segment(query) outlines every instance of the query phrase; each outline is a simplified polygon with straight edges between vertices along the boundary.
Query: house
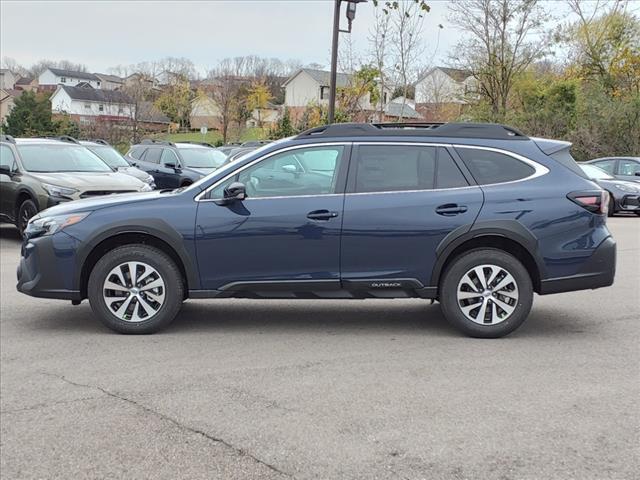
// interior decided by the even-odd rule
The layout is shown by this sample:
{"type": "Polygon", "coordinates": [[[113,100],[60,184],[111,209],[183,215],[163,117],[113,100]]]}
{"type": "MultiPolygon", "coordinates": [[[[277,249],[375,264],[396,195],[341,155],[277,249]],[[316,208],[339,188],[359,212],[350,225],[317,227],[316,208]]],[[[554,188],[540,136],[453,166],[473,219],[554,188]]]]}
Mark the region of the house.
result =
{"type": "Polygon", "coordinates": [[[87,82],[79,86],[59,85],[50,98],[53,114],[67,114],[81,123],[89,123],[95,120],[124,121],[131,119],[135,113],[135,105],[128,95],[123,92],[116,90],[96,89],[91,87],[87,82]]]}
{"type": "Polygon", "coordinates": [[[12,73],[9,69],[0,69],[0,89],[14,89],[17,80],[17,76],[12,73]]]}
{"type": "Polygon", "coordinates": [[[4,125],[7,117],[11,111],[14,105],[14,100],[22,94],[22,90],[0,88],[0,125],[4,125]]]}
{"type": "Polygon", "coordinates": [[[402,97],[396,97],[385,105],[384,110],[384,121],[392,122],[400,120],[406,121],[408,122],[422,120],[423,116],[415,109],[416,105],[414,100],[402,97]]]}
{"type": "Polygon", "coordinates": [[[282,110],[282,106],[273,104],[269,102],[265,108],[259,109],[255,109],[252,111],[251,116],[246,122],[246,127],[250,128],[262,126],[264,127],[271,128],[275,126],[281,116],[282,110]]]}
{"type": "MultiPolygon", "coordinates": [[[[284,105],[288,108],[292,118],[299,119],[306,108],[310,105],[328,105],[330,90],[330,71],[302,68],[297,71],[286,80],[283,85],[285,92],[285,100],[284,105]]],[[[353,79],[351,75],[337,72],[336,83],[338,89],[350,86],[353,79]]],[[[360,108],[364,111],[372,111],[376,109],[377,105],[373,105],[370,101],[370,94],[368,93],[358,101],[360,108]]],[[[382,101],[386,103],[386,99],[391,95],[391,89],[385,88],[382,101]]]]}
{"type": "Polygon", "coordinates": [[[49,67],[38,76],[38,83],[41,88],[47,90],[54,90],[59,85],[64,85],[72,87],[77,85],[82,82],[85,82],[91,85],[94,89],[100,89],[102,85],[102,82],[99,77],[91,73],[66,70],[49,67]]]}
{"type": "Polygon", "coordinates": [[[210,129],[220,129],[222,125],[221,111],[214,99],[210,96],[202,93],[192,100],[191,105],[190,124],[192,129],[199,129],[204,126],[210,129]]]}
{"type": "Polygon", "coordinates": [[[36,78],[26,77],[21,77],[16,81],[15,86],[16,89],[24,91],[30,91],[34,92],[38,90],[38,82],[36,78]]]}
{"type": "Polygon", "coordinates": [[[99,79],[100,83],[100,88],[110,90],[116,90],[122,88],[124,85],[124,79],[118,76],[106,74],[98,73],[93,74],[99,79]]]}
{"type": "Polygon", "coordinates": [[[147,131],[153,131],[157,132],[164,131],[169,131],[172,127],[172,123],[170,119],[155,106],[153,102],[147,101],[142,101],[137,106],[137,119],[138,125],[147,131]]]}
{"type": "Polygon", "coordinates": [[[462,114],[468,102],[468,96],[475,88],[475,79],[470,71],[443,67],[436,67],[429,70],[416,84],[415,93],[417,108],[428,121],[450,121],[462,114]]]}

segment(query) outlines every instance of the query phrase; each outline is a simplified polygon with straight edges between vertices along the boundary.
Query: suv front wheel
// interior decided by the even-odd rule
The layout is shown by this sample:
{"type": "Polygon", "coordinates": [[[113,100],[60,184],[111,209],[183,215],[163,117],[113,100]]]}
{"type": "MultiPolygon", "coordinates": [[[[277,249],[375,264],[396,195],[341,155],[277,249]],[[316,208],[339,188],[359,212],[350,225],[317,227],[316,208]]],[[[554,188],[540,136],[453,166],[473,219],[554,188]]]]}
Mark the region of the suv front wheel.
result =
{"type": "Polygon", "coordinates": [[[449,322],[470,336],[485,338],[496,338],[504,336],[514,331],[525,321],[531,309],[533,298],[533,289],[530,277],[524,266],[513,256],[503,251],[494,249],[477,249],[464,253],[453,261],[446,270],[440,287],[440,302],[444,315],[449,322]]]}
{"type": "Polygon", "coordinates": [[[175,318],[183,302],[184,288],[179,269],[171,258],[159,249],[146,245],[127,245],[115,249],[107,253],[97,262],[90,275],[88,286],[88,296],[93,311],[107,327],[120,333],[135,334],[144,334],[153,333],[165,327],[175,318]]]}

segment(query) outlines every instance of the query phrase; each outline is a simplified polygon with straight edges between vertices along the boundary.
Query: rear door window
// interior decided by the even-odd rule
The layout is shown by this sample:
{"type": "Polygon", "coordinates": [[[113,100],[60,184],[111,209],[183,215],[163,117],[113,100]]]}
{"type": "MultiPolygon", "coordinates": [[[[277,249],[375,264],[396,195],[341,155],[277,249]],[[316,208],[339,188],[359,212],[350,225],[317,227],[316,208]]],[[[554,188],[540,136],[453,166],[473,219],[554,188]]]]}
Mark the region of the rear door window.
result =
{"type": "Polygon", "coordinates": [[[535,169],[531,166],[509,155],[497,152],[475,148],[461,148],[457,147],[456,150],[466,164],[477,183],[483,185],[501,183],[519,180],[529,177],[535,173],[535,169]]]}
{"type": "Polygon", "coordinates": [[[136,159],[141,159],[142,156],[145,150],[145,147],[132,147],[131,151],[128,153],[128,157],[129,156],[136,159]]]}
{"type": "Polygon", "coordinates": [[[391,191],[424,190],[433,189],[436,166],[436,147],[405,145],[360,145],[358,149],[355,170],[355,192],[380,192],[391,191]]]}
{"type": "Polygon", "coordinates": [[[159,148],[149,148],[146,152],[146,153],[143,159],[146,162],[159,164],[162,152],[163,149],[159,148]]]}

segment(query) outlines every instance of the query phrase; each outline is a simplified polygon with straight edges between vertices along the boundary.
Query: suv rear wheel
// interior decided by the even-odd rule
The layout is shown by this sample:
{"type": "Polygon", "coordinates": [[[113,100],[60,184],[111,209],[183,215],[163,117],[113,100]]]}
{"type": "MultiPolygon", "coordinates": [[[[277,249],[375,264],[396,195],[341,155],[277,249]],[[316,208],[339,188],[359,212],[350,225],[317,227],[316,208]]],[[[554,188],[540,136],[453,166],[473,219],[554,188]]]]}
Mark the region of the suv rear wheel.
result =
{"type": "Polygon", "coordinates": [[[129,245],[117,248],[107,253],[97,262],[90,275],[88,286],[88,296],[93,311],[107,327],[120,333],[135,334],[153,333],[167,326],[177,315],[183,300],[184,288],[180,272],[172,259],[159,249],[145,245],[129,245]]]}
{"type": "Polygon", "coordinates": [[[445,272],[440,289],[440,299],[441,307],[446,318],[450,323],[470,336],[485,338],[495,338],[504,336],[514,331],[525,321],[531,309],[533,298],[533,289],[530,277],[524,266],[513,256],[503,251],[494,249],[478,249],[467,252],[455,259],[445,272]]]}

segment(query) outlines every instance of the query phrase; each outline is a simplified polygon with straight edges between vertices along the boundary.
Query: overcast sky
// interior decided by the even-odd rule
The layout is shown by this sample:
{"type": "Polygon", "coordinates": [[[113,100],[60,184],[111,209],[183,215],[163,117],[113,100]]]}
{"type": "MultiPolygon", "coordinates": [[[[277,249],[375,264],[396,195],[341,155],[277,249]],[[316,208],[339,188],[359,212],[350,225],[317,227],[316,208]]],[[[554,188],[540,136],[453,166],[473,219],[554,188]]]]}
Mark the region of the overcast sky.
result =
{"type": "MultiPolygon", "coordinates": [[[[0,54],[27,66],[41,59],[65,59],[86,65],[90,71],[105,71],[110,67],[154,60],[167,56],[186,57],[192,60],[203,74],[221,58],[253,54],[284,59],[298,59],[304,63],[329,64],[333,0],[301,0],[279,1],[263,0],[205,1],[201,2],[179,1],[55,1],[37,2],[0,0],[1,31],[0,36],[0,54]]],[[[459,36],[447,21],[447,6],[445,1],[428,0],[431,10],[426,19],[423,35],[426,49],[424,64],[433,57],[436,64],[446,60],[459,36]],[[437,50],[438,24],[443,24],[437,50]]],[[[363,51],[367,48],[367,37],[373,21],[373,3],[359,4],[353,34],[354,48],[363,51]]],[[[549,9],[562,10],[563,3],[550,1],[549,9]]]]}

